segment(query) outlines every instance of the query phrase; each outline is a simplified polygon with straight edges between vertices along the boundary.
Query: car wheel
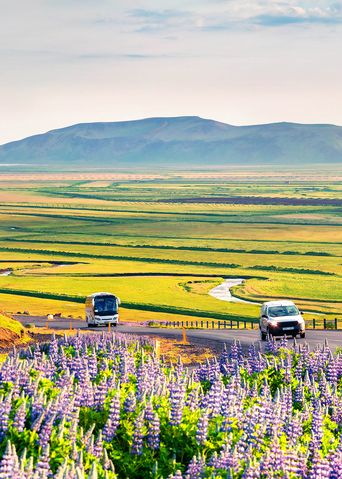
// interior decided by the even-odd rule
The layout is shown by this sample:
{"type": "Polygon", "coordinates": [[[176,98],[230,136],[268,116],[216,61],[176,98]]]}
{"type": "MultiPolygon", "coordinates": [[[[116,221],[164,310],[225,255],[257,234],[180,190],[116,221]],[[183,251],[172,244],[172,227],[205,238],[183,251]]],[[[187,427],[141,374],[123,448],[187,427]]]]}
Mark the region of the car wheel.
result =
{"type": "Polygon", "coordinates": [[[301,333],[300,332],[300,337],[303,338],[305,338],[305,332],[301,333]]]}
{"type": "Polygon", "coordinates": [[[262,341],[266,341],[267,337],[267,333],[266,333],[261,330],[260,333],[261,339],[262,341]]]}

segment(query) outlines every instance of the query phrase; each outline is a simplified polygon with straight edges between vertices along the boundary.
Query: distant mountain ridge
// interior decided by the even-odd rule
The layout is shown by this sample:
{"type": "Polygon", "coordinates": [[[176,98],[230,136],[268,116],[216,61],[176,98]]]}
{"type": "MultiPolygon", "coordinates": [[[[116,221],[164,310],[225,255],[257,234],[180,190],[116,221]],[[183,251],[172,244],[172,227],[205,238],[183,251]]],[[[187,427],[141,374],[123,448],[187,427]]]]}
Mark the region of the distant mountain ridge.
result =
{"type": "Polygon", "coordinates": [[[342,127],[326,124],[309,125],[292,123],[280,123],[246,126],[235,126],[194,116],[152,118],[121,122],[85,123],[54,130],[0,146],[0,164],[32,164],[46,166],[74,167],[83,165],[89,167],[142,167],[146,166],[181,167],[213,165],[245,165],[270,164],[299,165],[342,163],[342,127]]]}

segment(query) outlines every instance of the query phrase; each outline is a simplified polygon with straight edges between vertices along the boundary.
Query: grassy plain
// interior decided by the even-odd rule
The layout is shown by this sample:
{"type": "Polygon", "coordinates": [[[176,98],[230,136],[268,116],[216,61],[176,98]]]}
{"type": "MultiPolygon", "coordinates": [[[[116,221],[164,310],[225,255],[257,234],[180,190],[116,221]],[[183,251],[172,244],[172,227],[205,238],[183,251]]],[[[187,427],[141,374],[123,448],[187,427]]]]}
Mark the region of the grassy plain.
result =
{"type": "Polygon", "coordinates": [[[217,178],[195,175],[192,179],[186,175],[150,178],[123,175],[114,179],[106,174],[75,178],[60,174],[44,179],[37,174],[20,180],[13,175],[0,177],[0,273],[7,274],[0,277],[0,310],[15,312],[27,310],[33,315],[61,312],[75,317],[83,315],[82,301],[85,295],[98,290],[111,290],[123,300],[122,318],[126,320],[169,320],[205,318],[224,319],[257,318],[259,306],[255,304],[223,302],[209,296],[208,291],[226,277],[246,278],[244,284],[235,288],[236,295],[244,299],[259,302],[272,298],[293,298],[305,310],[330,316],[342,316],[342,223],[341,206],[330,204],[315,204],[316,200],[333,200],[342,196],[341,183],[333,176],[297,175],[291,183],[287,174],[271,176],[250,173],[217,178]],[[209,203],[184,203],[187,198],[209,198],[209,203]],[[248,198],[251,204],[233,204],[235,197],[248,198]],[[291,204],[291,199],[305,199],[314,204],[291,204]],[[217,196],[229,198],[226,204],[214,203],[217,196]],[[267,198],[274,198],[274,204],[262,204],[267,198]],[[252,204],[256,196],[261,200],[261,204],[252,204]]]}

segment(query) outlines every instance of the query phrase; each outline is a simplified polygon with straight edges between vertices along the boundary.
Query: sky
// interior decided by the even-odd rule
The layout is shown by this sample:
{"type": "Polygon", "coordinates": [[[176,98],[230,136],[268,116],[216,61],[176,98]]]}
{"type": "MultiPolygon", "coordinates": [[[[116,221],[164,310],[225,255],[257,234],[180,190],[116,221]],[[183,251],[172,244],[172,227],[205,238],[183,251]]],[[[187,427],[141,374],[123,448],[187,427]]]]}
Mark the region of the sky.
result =
{"type": "Polygon", "coordinates": [[[238,125],[283,121],[342,124],[342,1],[274,0],[0,0],[0,143],[76,123],[98,121],[116,121],[158,116],[196,115],[238,125]]]}

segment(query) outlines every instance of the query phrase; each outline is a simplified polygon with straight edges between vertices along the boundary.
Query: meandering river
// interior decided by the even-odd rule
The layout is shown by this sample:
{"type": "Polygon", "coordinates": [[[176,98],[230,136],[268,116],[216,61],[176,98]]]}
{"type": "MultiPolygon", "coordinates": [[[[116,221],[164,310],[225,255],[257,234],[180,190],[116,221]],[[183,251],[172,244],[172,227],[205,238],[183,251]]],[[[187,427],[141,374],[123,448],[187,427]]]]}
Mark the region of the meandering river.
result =
{"type": "Polygon", "coordinates": [[[217,299],[224,301],[233,302],[253,304],[260,304],[255,302],[244,300],[233,296],[230,290],[233,286],[241,285],[245,280],[244,278],[226,278],[223,283],[222,283],[209,291],[209,294],[217,299]]]}

